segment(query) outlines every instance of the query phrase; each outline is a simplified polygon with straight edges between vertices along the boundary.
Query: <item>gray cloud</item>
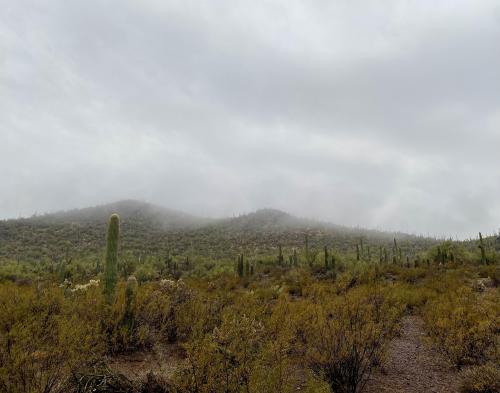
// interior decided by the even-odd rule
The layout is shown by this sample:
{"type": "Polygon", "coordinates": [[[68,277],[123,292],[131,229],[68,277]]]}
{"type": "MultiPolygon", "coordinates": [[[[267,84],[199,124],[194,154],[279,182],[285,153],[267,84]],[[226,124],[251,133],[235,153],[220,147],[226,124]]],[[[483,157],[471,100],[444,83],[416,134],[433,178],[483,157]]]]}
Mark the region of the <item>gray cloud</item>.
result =
{"type": "Polygon", "coordinates": [[[453,236],[469,236],[480,230],[488,232],[500,227],[500,74],[500,7],[496,1],[440,1],[430,4],[419,1],[358,2],[248,1],[54,1],[3,1],[0,27],[0,218],[101,203],[123,198],[137,198],[204,215],[229,215],[268,206],[344,224],[453,236]]]}

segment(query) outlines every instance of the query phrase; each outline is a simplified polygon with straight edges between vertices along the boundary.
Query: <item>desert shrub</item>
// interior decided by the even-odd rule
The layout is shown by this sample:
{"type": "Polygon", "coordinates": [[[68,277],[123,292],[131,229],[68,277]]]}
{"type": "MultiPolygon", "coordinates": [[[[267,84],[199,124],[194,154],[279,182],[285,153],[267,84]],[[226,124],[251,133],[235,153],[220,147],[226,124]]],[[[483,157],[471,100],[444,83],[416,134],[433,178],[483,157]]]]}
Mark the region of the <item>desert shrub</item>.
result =
{"type": "Polygon", "coordinates": [[[135,276],[139,282],[140,283],[142,283],[156,279],[160,276],[157,270],[155,270],[153,266],[149,264],[141,264],[135,271],[135,276]]]}
{"type": "Polygon", "coordinates": [[[423,315],[428,331],[439,347],[457,366],[482,363],[488,360],[498,361],[499,357],[500,306],[496,293],[481,296],[473,292],[470,287],[463,287],[456,291],[448,292],[430,301],[424,309],[423,315]]]}
{"type": "Polygon", "coordinates": [[[407,313],[419,313],[426,304],[437,296],[436,292],[424,285],[415,285],[404,282],[396,282],[390,287],[392,298],[402,307],[404,307],[407,313]]]}
{"type": "Polygon", "coordinates": [[[412,268],[408,269],[401,269],[399,273],[399,279],[402,281],[412,284],[414,284],[420,281],[426,277],[428,273],[427,269],[421,268],[412,268]]]}
{"type": "Polygon", "coordinates": [[[461,393],[495,393],[500,391],[500,368],[497,364],[489,363],[481,366],[473,366],[464,371],[463,376],[463,380],[461,388],[461,393]]]}
{"type": "Polygon", "coordinates": [[[253,317],[242,315],[227,315],[219,328],[215,328],[213,332],[198,340],[194,340],[185,344],[188,366],[180,370],[173,384],[182,392],[204,393],[213,392],[238,392],[244,387],[249,387],[253,361],[257,354],[263,328],[260,322],[253,317]]]}
{"type": "Polygon", "coordinates": [[[282,393],[295,391],[296,387],[299,383],[296,373],[292,372],[294,360],[291,356],[294,348],[294,338],[293,331],[290,319],[291,308],[287,296],[283,295],[273,308],[272,313],[269,318],[265,318],[265,337],[263,341],[252,371],[250,385],[253,391],[275,393],[282,393]]]}
{"type": "Polygon", "coordinates": [[[287,292],[294,296],[302,296],[305,288],[312,283],[312,278],[309,272],[305,270],[301,269],[292,269],[287,272],[284,277],[284,283],[286,286],[287,292]]]}
{"type": "Polygon", "coordinates": [[[173,382],[179,392],[239,392],[244,391],[268,393],[292,393],[303,381],[303,376],[307,374],[306,383],[311,386],[320,386],[321,382],[306,373],[297,373],[296,359],[292,359],[295,339],[291,326],[289,301],[287,295],[283,294],[276,304],[270,303],[262,304],[258,295],[253,293],[239,294],[239,296],[221,310],[221,322],[211,331],[202,336],[199,333],[183,344],[187,353],[187,366],[179,370],[173,382]]]}
{"type": "Polygon", "coordinates": [[[369,289],[361,288],[356,291],[331,299],[326,299],[320,304],[309,304],[306,308],[304,315],[307,319],[303,321],[305,325],[306,359],[312,370],[319,376],[323,377],[335,392],[355,393],[361,391],[367,380],[374,365],[380,363],[384,353],[386,341],[390,338],[395,331],[397,319],[401,312],[400,308],[392,306],[386,302],[383,294],[374,292],[369,289]]]}
{"type": "Polygon", "coordinates": [[[77,370],[88,366],[101,356],[103,351],[98,321],[90,319],[87,313],[78,313],[84,308],[92,309],[92,304],[88,304],[89,298],[74,299],[65,297],[61,288],[49,287],[37,290],[30,288],[4,284],[0,288],[0,313],[2,317],[0,321],[0,391],[7,393],[64,392],[68,378],[77,370]],[[76,306],[77,312],[72,312],[72,304],[76,302],[82,302],[76,306]],[[83,324],[80,315],[85,318],[83,324]]]}

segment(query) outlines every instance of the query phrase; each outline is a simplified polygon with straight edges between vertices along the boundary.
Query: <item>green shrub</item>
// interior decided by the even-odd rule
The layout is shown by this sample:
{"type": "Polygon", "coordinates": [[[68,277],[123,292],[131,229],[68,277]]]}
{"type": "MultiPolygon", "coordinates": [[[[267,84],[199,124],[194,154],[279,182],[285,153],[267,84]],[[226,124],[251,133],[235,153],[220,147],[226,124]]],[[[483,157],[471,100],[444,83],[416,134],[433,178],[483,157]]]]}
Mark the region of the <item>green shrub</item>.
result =
{"type": "Polygon", "coordinates": [[[461,287],[459,290],[447,293],[437,297],[426,305],[423,314],[431,338],[435,340],[441,350],[459,367],[468,364],[480,364],[489,360],[496,361],[500,360],[498,345],[500,326],[500,305],[498,301],[498,292],[485,295],[479,295],[473,292],[470,287],[461,287]]]}
{"type": "Polygon", "coordinates": [[[99,323],[96,318],[92,319],[92,314],[95,310],[92,296],[85,296],[76,300],[79,304],[74,308],[75,299],[64,297],[62,289],[53,286],[38,290],[31,287],[18,287],[12,284],[2,284],[0,288],[0,308],[2,317],[0,324],[0,391],[7,393],[44,393],[65,392],[69,377],[77,370],[90,366],[103,355],[103,341],[100,334],[99,323]]]}
{"type": "Polygon", "coordinates": [[[389,338],[395,333],[396,321],[402,311],[397,307],[391,306],[385,299],[384,294],[374,292],[370,289],[361,288],[356,291],[348,293],[347,295],[324,301],[316,305],[312,304],[308,305],[305,311],[306,320],[300,324],[305,328],[306,359],[309,365],[316,375],[323,377],[329,384],[334,392],[356,393],[362,390],[374,364],[380,363],[385,353],[385,345],[389,338]]]}

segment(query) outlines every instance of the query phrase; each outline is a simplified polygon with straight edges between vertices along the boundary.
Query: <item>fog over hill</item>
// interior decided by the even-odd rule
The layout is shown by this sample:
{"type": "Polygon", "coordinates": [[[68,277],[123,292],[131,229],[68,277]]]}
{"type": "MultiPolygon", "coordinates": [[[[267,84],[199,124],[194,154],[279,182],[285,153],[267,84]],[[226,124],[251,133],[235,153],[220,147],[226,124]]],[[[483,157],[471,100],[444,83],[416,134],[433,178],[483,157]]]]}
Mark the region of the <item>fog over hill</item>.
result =
{"type": "Polygon", "coordinates": [[[298,216],[312,217],[341,224],[463,238],[497,230],[500,225],[500,154],[500,79],[497,74],[500,67],[500,4],[496,0],[427,2],[418,0],[373,2],[276,0],[261,2],[238,0],[228,2],[168,1],[61,1],[48,5],[32,1],[7,1],[0,14],[0,136],[0,218],[10,218],[127,198],[139,199],[204,216],[225,217],[266,207],[275,207],[298,216]]]}
{"type": "Polygon", "coordinates": [[[106,224],[110,215],[114,213],[119,214],[122,224],[135,227],[147,227],[154,230],[167,231],[192,231],[198,229],[205,231],[215,231],[220,233],[231,232],[239,233],[252,232],[258,232],[269,233],[276,232],[316,230],[355,236],[363,236],[385,238],[422,238],[422,236],[402,232],[386,231],[360,227],[350,227],[310,218],[298,217],[278,209],[270,208],[264,208],[245,214],[236,215],[232,217],[220,218],[203,217],[138,200],[121,200],[114,202],[95,206],[59,211],[17,219],[2,220],[4,224],[19,225],[17,224],[51,226],[56,225],[97,226],[101,227],[106,224]]]}
{"type": "Polygon", "coordinates": [[[90,207],[61,211],[34,216],[25,219],[29,221],[50,224],[55,224],[72,223],[76,224],[95,223],[106,223],[111,213],[118,213],[122,221],[132,221],[138,223],[145,223],[165,229],[195,228],[203,225],[209,223],[211,219],[196,216],[182,212],[141,201],[133,200],[122,200],[116,202],[90,207]]]}
{"type": "Polygon", "coordinates": [[[203,217],[139,200],[121,200],[111,203],[94,206],[59,211],[17,219],[4,220],[4,222],[14,222],[50,225],[63,224],[84,225],[99,224],[105,224],[111,214],[115,213],[119,214],[121,221],[125,223],[131,223],[150,226],[163,230],[190,230],[203,227],[225,231],[283,231],[295,229],[306,229],[311,228],[340,231],[341,232],[383,234],[393,236],[396,232],[401,236],[415,236],[399,232],[381,231],[359,227],[349,227],[329,222],[310,218],[298,217],[278,209],[270,208],[263,208],[249,213],[236,215],[232,217],[220,218],[203,217]]]}

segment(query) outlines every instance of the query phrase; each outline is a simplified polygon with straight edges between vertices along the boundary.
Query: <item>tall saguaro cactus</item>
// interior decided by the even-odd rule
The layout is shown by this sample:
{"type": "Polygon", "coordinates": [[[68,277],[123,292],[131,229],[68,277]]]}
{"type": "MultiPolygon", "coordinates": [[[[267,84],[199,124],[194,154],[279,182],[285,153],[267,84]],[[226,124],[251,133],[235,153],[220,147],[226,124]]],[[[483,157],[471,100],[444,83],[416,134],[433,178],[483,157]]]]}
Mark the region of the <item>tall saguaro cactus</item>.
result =
{"type": "Polygon", "coordinates": [[[324,259],[325,269],[328,269],[329,267],[329,259],[328,261],[329,257],[328,250],[327,246],[324,246],[324,259]]]}
{"type": "Polygon", "coordinates": [[[118,254],[119,232],[119,216],[116,214],[112,214],[109,219],[106,248],[104,274],[104,295],[107,303],[110,304],[114,301],[116,283],[118,274],[118,254]]]}
{"type": "Polygon", "coordinates": [[[306,233],[305,238],[305,257],[306,261],[310,266],[312,265],[309,254],[309,247],[308,236],[306,233]]]}
{"type": "Polygon", "coordinates": [[[481,253],[481,264],[483,264],[483,265],[487,263],[486,256],[485,246],[483,240],[482,234],[483,233],[479,232],[479,246],[481,253]]]}
{"type": "Polygon", "coordinates": [[[237,272],[239,277],[242,278],[244,275],[244,258],[242,253],[239,257],[238,255],[237,264],[237,272]]]}

